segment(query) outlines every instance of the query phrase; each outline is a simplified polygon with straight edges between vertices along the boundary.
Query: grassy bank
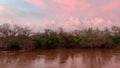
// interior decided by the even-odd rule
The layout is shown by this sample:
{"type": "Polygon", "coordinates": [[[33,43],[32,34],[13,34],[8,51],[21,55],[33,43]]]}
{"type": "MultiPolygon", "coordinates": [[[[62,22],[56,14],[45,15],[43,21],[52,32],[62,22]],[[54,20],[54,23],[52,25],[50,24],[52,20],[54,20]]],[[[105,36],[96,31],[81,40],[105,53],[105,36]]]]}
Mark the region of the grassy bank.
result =
{"type": "Polygon", "coordinates": [[[77,30],[70,32],[66,32],[61,28],[57,31],[52,31],[54,30],[47,29],[43,32],[42,33],[38,32],[35,32],[35,33],[30,29],[27,27],[23,27],[16,25],[12,26],[8,24],[5,24],[0,26],[0,48],[4,50],[23,50],[40,49],[47,49],[64,48],[83,48],[81,47],[86,48],[106,48],[115,47],[120,45],[120,27],[116,26],[114,26],[110,29],[107,29],[107,28],[103,30],[96,29],[90,28],[81,30],[77,30]]]}

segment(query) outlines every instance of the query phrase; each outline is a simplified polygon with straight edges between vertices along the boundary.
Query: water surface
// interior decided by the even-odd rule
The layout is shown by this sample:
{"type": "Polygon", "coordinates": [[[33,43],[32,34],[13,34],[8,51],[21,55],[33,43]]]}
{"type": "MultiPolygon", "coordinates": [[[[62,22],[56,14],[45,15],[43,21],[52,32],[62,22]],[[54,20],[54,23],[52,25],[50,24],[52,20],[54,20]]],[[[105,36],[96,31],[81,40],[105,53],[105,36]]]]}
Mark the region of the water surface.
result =
{"type": "Polygon", "coordinates": [[[66,49],[68,50],[64,49],[60,49],[56,50],[39,50],[28,52],[21,53],[17,52],[1,52],[0,55],[0,68],[120,68],[120,50],[104,49],[100,50],[102,49],[66,49]]]}

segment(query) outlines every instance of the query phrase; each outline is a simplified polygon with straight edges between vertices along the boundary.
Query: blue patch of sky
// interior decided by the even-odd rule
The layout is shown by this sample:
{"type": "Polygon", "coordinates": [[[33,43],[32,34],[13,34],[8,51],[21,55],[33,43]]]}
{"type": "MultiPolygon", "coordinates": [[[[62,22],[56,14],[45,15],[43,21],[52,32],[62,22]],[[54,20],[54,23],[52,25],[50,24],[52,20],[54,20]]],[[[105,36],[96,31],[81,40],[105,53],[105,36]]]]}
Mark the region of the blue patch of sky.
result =
{"type": "MultiPolygon", "coordinates": [[[[41,9],[38,9],[30,4],[22,0],[0,0],[0,4],[3,5],[11,7],[19,10],[25,12],[29,13],[33,13],[39,11],[41,9]]],[[[42,11],[41,10],[41,12],[42,12],[42,11]]]]}
{"type": "MultiPolygon", "coordinates": [[[[51,11],[50,13],[49,9],[45,9],[39,8],[29,3],[24,1],[25,0],[0,0],[0,5],[8,6],[9,7],[15,10],[16,13],[17,11],[17,14],[15,14],[19,17],[18,18],[22,17],[21,18],[23,17],[24,20],[24,18],[30,20],[28,19],[39,22],[40,21],[44,20],[45,18],[49,18],[49,15],[51,15],[51,11]]],[[[14,11],[13,10],[13,12],[14,12],[14,11]]],[[[17,20],[17,17],[16,18],[17,20]]]]}

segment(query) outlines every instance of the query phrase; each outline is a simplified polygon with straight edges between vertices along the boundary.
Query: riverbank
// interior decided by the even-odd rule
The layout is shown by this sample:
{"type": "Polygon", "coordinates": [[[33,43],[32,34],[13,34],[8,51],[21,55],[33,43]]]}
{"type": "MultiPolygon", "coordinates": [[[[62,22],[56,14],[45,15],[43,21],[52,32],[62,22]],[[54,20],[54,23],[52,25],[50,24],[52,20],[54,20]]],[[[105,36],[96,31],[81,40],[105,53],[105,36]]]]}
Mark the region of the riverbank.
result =
{"type": "Polygon", "coordinates": [[[99,51],[105,50],[109,50],[107,51],[111,50],[115,51],[113,50],[120,50],[120,46],[112,46],[114,47],[104,48],[92,48],[86,47],[88,48],[83,47],[77,48],[60,48],[48,49],[49,48],[45,49],[37,48],[38,49],[25,50],[6,50],[2,48],[0,48],[0,54],[2,51],[3,54],[8,53],[14,53],[12,54],[17,53],[24,53],[31,52],[34,51],[32,52],[37,51],[35,52],[44,51],[49,51],[47,52],[52,51],[63,51],[61,50],[65,51],[63,50],[68,51],[74,51],[78,50],[79,51],[83,50],[87,51],[92,50],[101,50],[99,51]]]}

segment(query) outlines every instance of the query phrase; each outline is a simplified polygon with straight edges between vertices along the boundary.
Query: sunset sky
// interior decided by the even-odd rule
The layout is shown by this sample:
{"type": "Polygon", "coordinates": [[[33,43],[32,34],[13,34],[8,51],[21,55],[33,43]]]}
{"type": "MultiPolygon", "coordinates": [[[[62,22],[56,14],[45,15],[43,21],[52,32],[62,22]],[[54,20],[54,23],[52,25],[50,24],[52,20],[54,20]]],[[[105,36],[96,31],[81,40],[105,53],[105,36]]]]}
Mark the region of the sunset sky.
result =
{"type": "Polygon", "coordinates": [[[32,28],[41,30],[46,28],[55,29],[59,27],[61,27],[65,29],[66,30],[71,30],[83,28],[90,27],[99,28],[101,29],[105,27],[110,27],[114,25],[120,26],[120,0],[0,0],[0,24],[8,23],[13,24],[26,25],[32,28]]]}

